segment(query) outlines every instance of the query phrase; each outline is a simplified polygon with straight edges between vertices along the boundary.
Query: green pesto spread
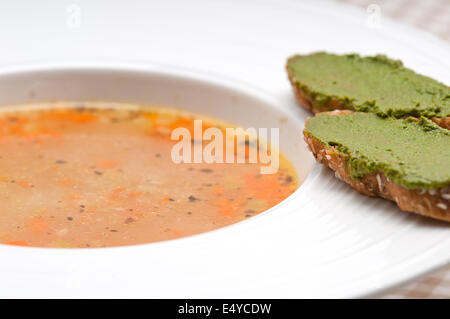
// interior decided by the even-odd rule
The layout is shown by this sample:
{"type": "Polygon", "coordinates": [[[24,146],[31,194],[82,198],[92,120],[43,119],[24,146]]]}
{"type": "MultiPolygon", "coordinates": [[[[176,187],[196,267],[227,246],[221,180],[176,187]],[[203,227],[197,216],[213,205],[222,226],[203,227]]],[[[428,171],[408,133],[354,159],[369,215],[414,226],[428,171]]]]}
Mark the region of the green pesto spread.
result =
{"type": "Polygon", "coordinates": [[[333,146],[340,152],[346,155],[346,164],[352,178],[360,179],[365,175],[377,171],[383,172],[386,176],[398,184],[409,189],[430,189],[444,187],[450,185],[450,131],[439,127],[430,120],[423,117],[417,122],[411,119],[405,119],[383,118],[371,113],[354,113],[345,115],[339,115],[320,114],[308,120],[305,134],[314,137],[327,146],[333,146]]]}
{"type": "Polygon", "coordinates": [[[331,99],[336,99],[341,102],[344,108],[365,112],[370,112],[385,116],[403,117],[408,115],[417,117],[424,116],[429,118],[436,117],[441,118],[450,116],[450,88],[434,79],[418,74],[411,70],[404,67],[401,61],[392,60],[382,55],[371,57],[362,57],[356,54],[338,55],[321,52],[303,56],[294,56],[288,60],[287,68],[297,86],[304,91],[307,96],[312,102],[314,108],[323,111],[330,110],[334,108],[329,103],[331,99]]]}

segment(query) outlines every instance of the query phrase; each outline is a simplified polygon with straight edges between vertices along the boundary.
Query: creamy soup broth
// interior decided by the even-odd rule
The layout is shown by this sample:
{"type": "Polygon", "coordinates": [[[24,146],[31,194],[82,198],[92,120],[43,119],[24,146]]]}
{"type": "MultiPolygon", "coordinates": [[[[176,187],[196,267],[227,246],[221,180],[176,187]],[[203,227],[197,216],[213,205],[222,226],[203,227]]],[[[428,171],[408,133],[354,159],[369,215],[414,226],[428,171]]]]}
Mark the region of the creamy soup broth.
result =
{"type": "Polygon", "coordinates": [[[281,202],[296,190],[299,184],[295,171],[289,161],[281,154],[279,171],[274,174],[261,174],[259,163],[231,164],[208,163],[176,164],[171,159],[171,149],[177,141],[171,141],[170,134],[175,127],[186,127],[192,130],[194,118],[203,119],[203,126],[224,128],[225,124],[205,117],[164,108],[151,108],[128,104],[91,102],[55,102],[5,108],[0,114],[0,243],[25,246],[75,248],[116,246],[148,243],[182,237],[217,229],[252,217],[281,202]]]}

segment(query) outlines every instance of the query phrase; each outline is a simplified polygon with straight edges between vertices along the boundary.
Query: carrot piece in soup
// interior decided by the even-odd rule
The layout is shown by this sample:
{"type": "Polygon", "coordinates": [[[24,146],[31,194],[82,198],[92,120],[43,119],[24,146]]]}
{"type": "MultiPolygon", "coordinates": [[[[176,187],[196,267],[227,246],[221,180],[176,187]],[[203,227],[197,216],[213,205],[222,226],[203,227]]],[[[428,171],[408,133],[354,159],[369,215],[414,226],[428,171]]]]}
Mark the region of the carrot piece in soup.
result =
{"type": "Polygon", "coordinates": [[[22,241],[18,240],[20,241],[9,241],[4,243],[7,245],[22,246],[29,246],[29,245],[26,241],[22,241]]]}
{"type": "Polygon", "coordinates": [[[34,217],[36,218],[31,218],[28,223],[28,229],[33,232],[38,233],[48,232],[50,230],[49,226],[45,220],[43,218],[39,217],[34,217]]]}
{"type": "Polygon", "coordinates": [[[33,186],[33,184],[27,181],[23,180],[20,180],[16,183],[19,185],[25,188],[32,188],[33,186]]]}
{"type": "Polygon", "coordinates": [[[102,160],[104,161],[100,161],[97,166],[101,169],[111,169],[116,168],[120,165],[119,164],[117,161],[111,160],[102,160]]]}

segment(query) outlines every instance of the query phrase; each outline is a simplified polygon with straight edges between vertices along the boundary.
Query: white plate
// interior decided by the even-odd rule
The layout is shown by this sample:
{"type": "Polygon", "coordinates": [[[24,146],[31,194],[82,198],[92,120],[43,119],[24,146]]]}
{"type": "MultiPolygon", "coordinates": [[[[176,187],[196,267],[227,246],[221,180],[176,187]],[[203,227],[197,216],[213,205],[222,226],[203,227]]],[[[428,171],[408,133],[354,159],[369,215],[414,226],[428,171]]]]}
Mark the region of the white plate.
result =
{"type": "MultiPolygon", "coordinates": [[[[78,1],[74,12],[81,12],[81,24],[65,23],[75,9],[57,1],[26,2],[22,0],[8,3],[0,13],[0,38],[4,49],[0,54],[0,87],[1,103],[32,99],[28,90],[33,89],[35,99],[49,97],[53,94],[63,94],[68,98],[89,96],[130,98],[130,78],[110,76],[111,82],[87,80],[85,85],[70,85],[73,75],[65,81],[50,81],[55,73],[90,69],[91,77],[110,72],[140,73],[146,76],[181,76],[187,86],[197,84],[199,95],[187,95],[180,103],[191,109],[200,104],[210,113],[232,118],[241,123],[275,123],[283,111],[291,116],[285,133],[295,140],[285,139],[283,147],[299,166],[310,163],[300,141],[295,151],[293,144],[301,139],[292,134],[308,114],[296,106],[283,68],[287,56],[319,50],[336,52],[383,53],[403,60],[407,66],[449,84],[449,46],[421,32],[391,23],[383,15],[380,28],[368,28],[365,13],[328,2],[270,1],[234,1],[220,2],[203,0],[151,2],[145,1],[78,1]],[[242,107],[243,113],[224,111],[222,107],[230,90],[249,106],[263,110],[253,117],[242,107]],[[41,69],[52,70],[49,82],[43,81],[41,69]],[[211,98],[211,90],[224,93],[215,100],[211,98]],[[35,67],[25,66],[24,62],[34,62],[35,67]],[[14,75],[34,68],[35,72],[14,75]],[[42,64],[58,60],[58,64],[42,64]],[[51,86],[61,88],[58,93],[51,86]]],[[[250,220],[212,232],[178,240],[130,247],[86,250],[71,250],[0,247],[0,297],[360,297],[376,293],[444,265],[450,262],[450,229],[446,224],[401,212],[392,203],[359,195],[318,165],[314,165],[307,180],[295,194],[276,207],[250,220]]],[[[150,91],[141,90],[136,100],[151,100],[150,91]]],[[[161,100],[174,103],[167,91],[161,90],[161,100]]]]}

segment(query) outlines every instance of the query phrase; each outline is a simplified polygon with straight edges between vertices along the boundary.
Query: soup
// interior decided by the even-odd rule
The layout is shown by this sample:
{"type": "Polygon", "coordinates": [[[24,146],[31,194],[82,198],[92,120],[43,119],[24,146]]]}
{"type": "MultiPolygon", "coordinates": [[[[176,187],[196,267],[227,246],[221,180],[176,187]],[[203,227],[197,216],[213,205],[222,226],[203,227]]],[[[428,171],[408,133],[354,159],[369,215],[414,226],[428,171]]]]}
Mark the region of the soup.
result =
{"type": "MultiPolygon", "coordinates": [[[[223,130],[230,125],[209,118],[165,108],[153,108],[121,103],[79,102],[54,102],[4,108],[0,115],[0,243],[23,246],[76,248],[117,246],[147,243],[183,237],[216,229],[250,218],[281,202],[296,190],[299,184],[294,169],[286,158],[280,155],[279,170],[273,174],[261,174],[260,163],[175,163],[170,155],[177,141],[171,140],[171,132],[179,126],[192,130],[195,118],[201,118],[203,128],[216,127],[223,130]]],[[[244,148],[247,155],[253,145],[247,140],[244,148]]],[[[241,156],[235,151],[233,156],[241,156]]]]}

